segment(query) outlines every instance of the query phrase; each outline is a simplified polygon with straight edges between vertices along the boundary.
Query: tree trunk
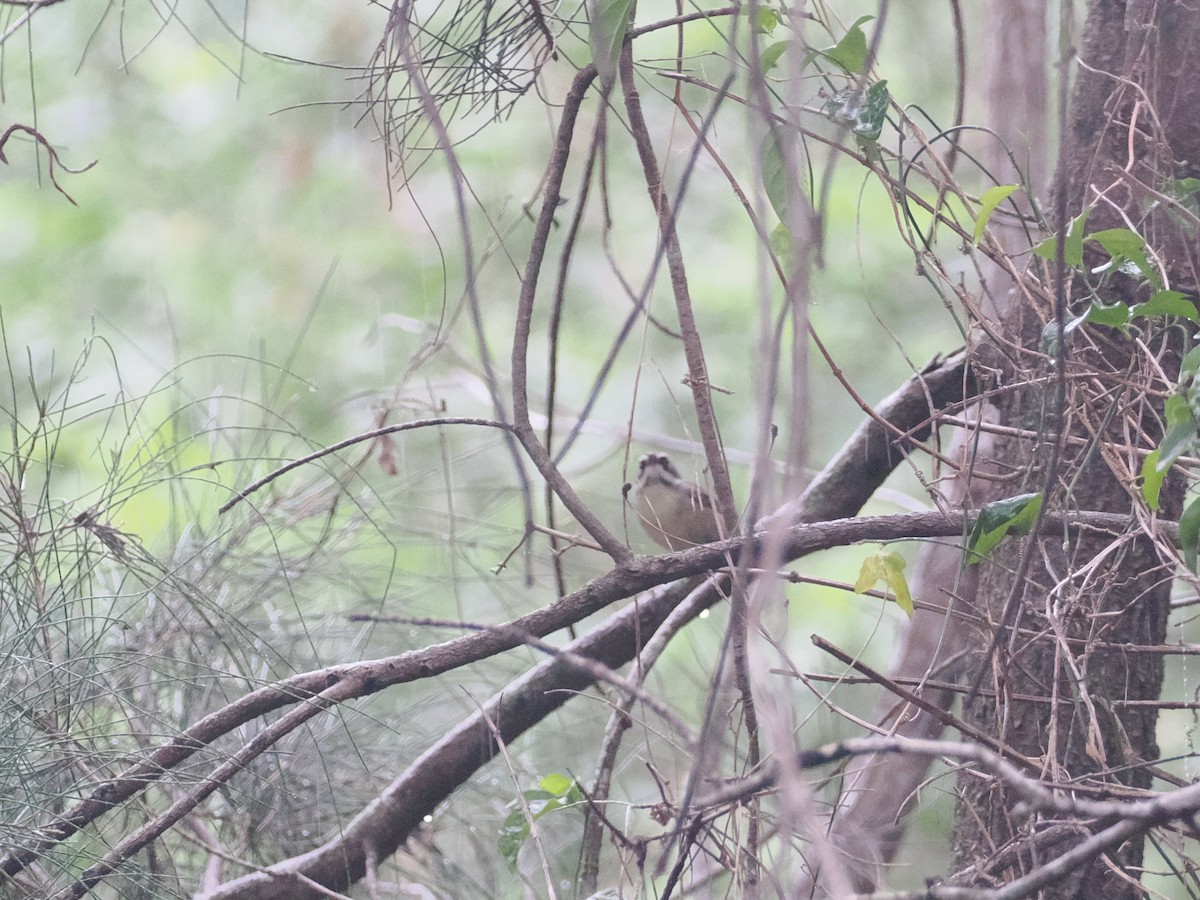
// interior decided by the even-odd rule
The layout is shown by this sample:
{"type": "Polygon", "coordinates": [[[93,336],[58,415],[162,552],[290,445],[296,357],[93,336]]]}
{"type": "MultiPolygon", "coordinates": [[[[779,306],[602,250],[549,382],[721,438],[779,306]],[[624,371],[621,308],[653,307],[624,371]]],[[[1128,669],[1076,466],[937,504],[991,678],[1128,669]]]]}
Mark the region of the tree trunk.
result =
{"type": "MultiPolygon", "coordinates": [[[[983,566],[977,603],[990,628],[975,633],[976,667],[983,666],[982,690],[964,717],[1040,767],[1045,782],[1070,784],[1083,796],[1123,796],[1152,784],[1148,765],[1156,760],[1156,709],[1122,704],[1124,700],[1158,699],[1162,685],[1162,656],[1130,651],[1128,645],[1160,645],[1165,639],[1175,551],[1152,538],[1151,516],[1136,481],[1142,458],[1162,437],[1162,402],[1177,375],[1181,331],[1158,320],[1140,320],[1133,335],[1101,326],[1084,326],[1070,334],[1062,388],[1052,354],[1043,347],[1043,328],[1053,320],[1053,264],[1044,269],[1042,300],[1021,304],[1007,324],[1007,334],[1025,353],[997,352],[1002,423],[1035,437],[1005,437],[997,442],[997,461],[1008,461],[1015,476],[1012,493],[1046,490],[1050,508],[1127,512],[1130,524],[1124,535],[1076,531],[1024,541],[1006,541],[983,566]]],[[[1173,180],[1200,174],[1200,14],[1180,2],[1093,0],[1084,32],[1066,147],[1054,184],[1068,221],[1094,205],[1084,233],[1119,227],[1136,230],[1161,262],[1164,286],[1193,293],[1197,284],[1196,231],[1160,197],[1171,193],[1173,180]]],[[[1089,835],[1089,822],[1047,821],[1023,813],[1013,795],[991,780],[969,772],[960,776],[960,802],[956,822],[956,881],[981,885],[1007,882],[1089,835]]],[[[1107,898],[1143,896],[1137,884],[1143,844],[1138,840],[1070,875],[1044,896],[1107,898]]],[[[1086,244],[1082,276],[1066,279],[1068,322],[1097,298],[1106,304],[1143,302],[1155,291],[1141,278],[1093,271],[1109,257],[1086,244]]],[[[1183,487],[1168,480],[1159,517],[1178,518],[1183,487]]]]}

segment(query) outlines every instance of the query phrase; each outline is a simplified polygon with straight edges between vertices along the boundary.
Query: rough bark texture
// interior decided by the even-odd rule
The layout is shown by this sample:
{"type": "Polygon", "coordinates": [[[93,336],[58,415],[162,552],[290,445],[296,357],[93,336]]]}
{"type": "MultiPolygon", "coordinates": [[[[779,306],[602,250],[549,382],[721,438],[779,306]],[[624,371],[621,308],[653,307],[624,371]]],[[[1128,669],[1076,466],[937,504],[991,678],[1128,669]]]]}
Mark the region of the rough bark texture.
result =
{"type": "MultiPolygon", "coordinates": [[[[969,46],[981,39],[989,40],[987,78],[980,84],[971,83],[973,66],[963,67],[967,93],[978,90],[993,137],[987,137],[981,155],[996,183],[1028,183],[1031,189],[1012,198],[1027,213],[1032,209],[1026,198],[1036,195],[1047,179],[1046,130],[1046,9],[1043,0],[988,0],[985,29],[966,38],[969,46]]],[[[847,765],[841,797],[831,819],[829,837],[856,889],[865,893],[882,887],[907,829],[907,815],[916,803],[933,761],[928,756],[860,756],[847,765]]],[[[927,603],[944,605],[943,611],[920,608],[907,628],[887,674],[892,678],[952,681],[961,674],[962,626],[949,611],[973,608],[979,569],[962,567],[962,547],[955,541],[938,541],[924,546],[908,583],[914,595],[927,603]]],[[[943,488],[945,503],[952,508],[976,509],[997,497],[997,483],[976,475],[996,476],[994,440],[989,434],[959,429],[951,441],[949,455],[962,461],[962,468],[943,488]]],[[[878,702],[875,722],[892,734],[916,738],[942,738],[945,728],[937,716],[915,709],[884,690],[878,702]]],[[[980,303],[985,315],[996,322],[1007,318],[1016,294],[1007,269],[981,259],[983,288],[980,303]]],[[[991,235],[1010,253],[1022,254],[1029,244],[1026,226],[996,217],[990,224],[991,235]]],[[[822,878],[826,871],[816,866],[797,887],[796,896],[827,896],[832,888],[822,878]]],[[[914,692],[947,711],[956,705],[960,695],[947,689],[917,688],[914,692]]],[[[993,407],[979,402],[964,417],[995,421],[993,407]]],[[[985,336],[972,334],[973,344],[985,336]]]]}
{"type": "MultiPolygon", "coordinates": [[[[1025,757],[1043,760],[1046,781],[1074,783],[1082,790],[1121,791],[1122,787],[1149,788],[1152,779],[1144,764],[1157,758],[1155,709],[1114,706],[1112,701],[1158,698],[1162,682],[1161,657],[1110,649],[1117,644],[1156,644],[1165,640],[1172,562],[1141,529],[1148,515],[1135,480],[1141,461],[1134,449],[1150,450],[1160,438],[1162,401],[1178,364],[1173,332],[1148,327],[1139,345],[1123,334],[1103,328],[1082,328],[1071,337],[1062,424],[1057,420],[1056,373],[1050,357],[1037,355],[1043,326],[1052,319],[1049,284],[1045,306],[1015,309],[1007,334],[1029,352],[1005,372],[1007,393],[999,404],[1004,424],[1038,434],[1038,440],[1008,438],[997,443],[999,455],[1021,473],[1022,490],[1042,490],[1053,453],[1062,463],[1045,502],[1054,507],[1129,513],[1131,526],[1124,535],[1100,534],[1007,545],[985,566],[979,592],[980,612],[993,623],[990,632],[977,634],[977,663],[986,666],[982,693],[966,716],[971,723],[990,730],[1025,757]],[[1010,627],[993,655],[984,655],[1008,607],[1010,627]],[[1014,583],[1026,563],[1026,579],[1014,583]]],[[[1195,175],[1200,156],[1200,15],[1193,2],[1093,0],[1088,11],[1070,120],[1070,147],[1060,164],[1055,189],[1064,192],[1068,219],[1095,204],[1086,233],[1108,228],[1134,228],[1161,259],[1170,287],[1187,291],[1196,286],[1196,237],[1163,207],[1149,209],[1156,192],[1170,191],[1170,180],[1195,175]]],[[[1023,815],[1011,796],[989,779],[964,773],[956,829],[956,882],[986,885],[1005,882],[1088,836],[1089,823],[1051,822],[1023,815]]],[[[1130,840],[1114,858],[1100,859],[1061,882],[1044,896],[1110,898],[1143,896],[1136,883],[1142,843],[1130,840]]],[[[1112,274],[1089,280],[1105,303],[1145,301],[1151,291],[1140,280],[1112,274]]],[[[1161,517],[1178,517],[1181,491],[1165,487],[1161,517]]],[[[1071,315],[1093,299],[1078,279],[1070,285],[1071,315]]],[[[1089,247],[1085,251],[1085,269],[1107,260],[1089,247]]]]}

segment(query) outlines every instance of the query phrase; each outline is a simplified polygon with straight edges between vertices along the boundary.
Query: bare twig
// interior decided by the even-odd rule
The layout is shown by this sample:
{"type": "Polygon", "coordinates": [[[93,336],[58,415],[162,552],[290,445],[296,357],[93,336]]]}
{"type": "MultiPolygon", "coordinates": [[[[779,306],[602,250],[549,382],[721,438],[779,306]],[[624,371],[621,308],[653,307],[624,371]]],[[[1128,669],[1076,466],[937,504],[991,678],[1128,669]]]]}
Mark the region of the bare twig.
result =
{"type": "MultiPolygon", "coordinates": [[[[46,150],[48,155],[48,173],[54,187],[73,205],[78,205],[57,180],[55,170],[56,166],[71,174],[80,174],[89,170],[98,163],[95,160],[79,169],[72,169],[61,162],[57,151],[45,136],[32,127],[18,123],[10,126],[0,135],[0,163],[9,163],[4,150],[9,139],[14,133],[23,132],[34,138],[36,142],[46,150]]],[[[27,18],[37,9],[62,0],[35,0],[29,5],[29,11],[21,18],[27,18]]],[[[17,27],[21,22],[20,18],[12,28],[17,27]]],[[[0,2],[11,2],[11,0],[0,0],[0,2]]],[[[0,37],[1,45],[4,37],[0,37]]]]}
{"type": "Polygon", "coordinates": [[[276,469],[239,491],[219,508],[219,514],[224,514],[250,495],[288,472],[360,443],[377,439],[389,435],[411,430],[449,425],[474,425],[511,431],[512,426],[500,421],[470,417],[446,417],[407,422],[376,429],[348,438],[296,459],[276,469]]]}

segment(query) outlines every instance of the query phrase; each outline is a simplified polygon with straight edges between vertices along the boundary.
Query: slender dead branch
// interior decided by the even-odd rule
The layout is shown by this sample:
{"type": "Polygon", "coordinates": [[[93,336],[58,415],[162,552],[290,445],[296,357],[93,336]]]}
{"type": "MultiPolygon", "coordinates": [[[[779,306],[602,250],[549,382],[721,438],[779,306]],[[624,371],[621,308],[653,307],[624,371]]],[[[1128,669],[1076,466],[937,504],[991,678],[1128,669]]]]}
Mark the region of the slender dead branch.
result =
{"type": "Polygon", "coordinates": [[[239,491],[219,508],[218,514],[224,514],[249,496],[288,472],[360,443],[410,430],[451,425],[470,425],[488,427],[511,431],[512,427],[505,422],[471,417],[446,417],[407,422],[375,429],[340,441],[298,458],[272,471],[239,491]]]}
{"type": "Polygon", "coordinates": [[[632,558],[632,553],[595,515],[583,502],[556,466],[548,450],[538,437],[530,419],[529,404],[528,352],[537,287],[556,211],[561,201],[561,192],[576,122],[581,105],[597,74],[594,66],[586,66],[577,73],[562,107],[560,121],[538,217],[535,226],[518,302],[511,356],[514,431],[529,457],[550,487],[577,521],[619,566],[632,558]]]}
{"type": "Polygon", "coordinates": [[[703,347],[693,309],[687,277],[671,204],[666,194],[649,130],[643,114],[634,76],[630,44],[626,44],[619,61],[620,79],[630,128],[641,163],[647,190],[658,217],[660,236],[672,285],[688,371],[688,379],[713,488],[713,496],[723,535],[734,534],[738,517],[713,407],[703,347]]]}
{"type": "MultiPolygon", "coordinates": [[[[53,186],[73,205],[77,205],[75,201],[59,183],[55,172],[56,166],[71,174],[80,174],[89,170],[97,164],[95,160],[79,169],[73,169],[62,163],[57,151],[45,136],[33,127],[17,123],[8,127],[0,136],[0,163],[9,164],[4,151],[5,146],[14,133],[21,132],[33,138],[48,153],[48,173],[53,186]]],[[[62,0],[33,0],[33,2],[16,4],[29,7],[22,18],[27,18],[37,10],[62,0]]],[[[21,23],[19,19],[10,29],[9,33],[21,23]]],[[[0,2],[12,2],[12,0],[0,0],[0,2]]],[[[4,39],[0,37],[0,45],[4,39]]]]}

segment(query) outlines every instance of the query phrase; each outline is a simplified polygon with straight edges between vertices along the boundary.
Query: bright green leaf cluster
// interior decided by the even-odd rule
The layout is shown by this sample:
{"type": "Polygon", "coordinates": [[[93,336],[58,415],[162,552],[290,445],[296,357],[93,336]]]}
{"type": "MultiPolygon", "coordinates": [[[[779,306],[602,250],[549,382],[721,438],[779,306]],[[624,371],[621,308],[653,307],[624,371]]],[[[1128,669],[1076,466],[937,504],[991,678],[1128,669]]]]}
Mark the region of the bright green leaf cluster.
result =
{"type": "MultiPolygon", "coordinates": [[[[1195,299],[1177,291],[1164,288],[1160,272],[1150,261],[1144,239],[1134,231],[1124,228],[1107,229],[1085,234],[1085,225],[1092,209],[1088,208],[1070,222],[1063,248],[1063,258],[1066,265],[1077,269],[1082,267],[1084,243],[1095,242],[1109,255],[1109,262],[1093,270],[1094,275],[1116,270],[1138,279],[1155,290],[1146,302],[1131,305],[1121,302],[1106,304],[1096,298],[1083,313],[1064,325],[1063,334],[1068,334],[1084,323],[1094,324],[1123,329],[1139,318],[1174,317],[1200,322],[1200,316],[1195,299]]],[[[1058,329],[1056,323],[1050,323],[1042,331],[1042,348],[1053,356],[1057,350],[1058,329]]],[[[1047,259],[1055,259],[1059,238],[1055,236],[1042,241],[1032,249],[1035,254],[1047,259]]],[[[984,195],[984,200],[998,202],[1006,197],[1010,185],[992,189],[984,195]]],[[[994,206],[985,202],[976,225],[976,241],[981,233],[987,218],[994,206]]]]}
{"type": "MultiPolygon", "coordinates": [[[[1093,274],[1099,274],[1111,270],[1119,270],[1130,276],[1141,278],[1160,292],[1164,287],[1159,270],[1149,261],[1144,238],[1132,230],[1124,228],[1105,229],[1084,235],[1084,227],[1091,211],[1090,207],[1070,222],[1063,250],[1064,264],[1073,268],[1081,268],[1083,260],[1083,246],[1085,242],[1094,242],[1100,245],[1110,258],[1108,263],[1094,270],[1093,274]]],[[[1032,252],[1041,257],[1053,260],[1057,254],[1058,236],[1051,236],[1034,247],[1032,252]]]]}
{"type": "MultiPolygon", "coordinates": [[[[828,59],[849,74],[860,75],[865,72],[869,47],[862,25],[872,20],[873,16],[865,15],[856,20],[836,45],[819,50],[810,50],[802,64],[805,68],[817,57],[828,59]]],[[[771,34],[782,21],[782,15],[770,7],[759,7],[755,28],[758,33],[771,34]]],[[[764,74],[774,67],[791,42],[780,41],[764,49],[761,55],[761,67],[764,74]]]]}
{"type": "Polygon", "coordinates": [[[864,593],[873,588],[878,582],[883,582],[895,603],[912,619],[914,613],[914,607],[910,592],[903,571],[906,564],[902,556],[894,551],[881,551],[863,560],[854,589],[856,593],[864,593]]]}
{"type": "Polygon", "coordinates": [[[536,820],[553,811],[581,804],[585,798],[573,779],[559,773],[552,773],[539,780],[539,789],[523,791],[524,805],[515,801],[510,804],[511,808],[501,828],[498,843],[498,849],[510,867],[515,869],[520,849],[530,834],[530,821],[525,812],[526,807],[530,818],[536,820]]]}
{"type": "MultiPolygon", "coordinates": [[[[1123,329],[1139,318],[1163,317],[1171,316],[1200,322],[1200,314],[1194,301],[1181,292],[1170,290],[1160,290],[1143,303],[1130,305],[1122,302],[1106,305],[1096,300],[1080,315],[1064,325],[1064,335],[1068,334],[1084,323],[1101,325],[1123,329]]],[[[1056,350],[1057,328],[1055,323],[1050,323],[1043,329],[1042,342],[1043,350],[1053,356],[1056,350]]]]}

